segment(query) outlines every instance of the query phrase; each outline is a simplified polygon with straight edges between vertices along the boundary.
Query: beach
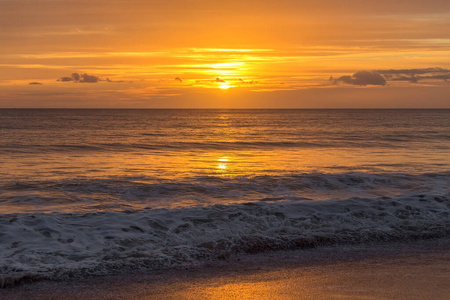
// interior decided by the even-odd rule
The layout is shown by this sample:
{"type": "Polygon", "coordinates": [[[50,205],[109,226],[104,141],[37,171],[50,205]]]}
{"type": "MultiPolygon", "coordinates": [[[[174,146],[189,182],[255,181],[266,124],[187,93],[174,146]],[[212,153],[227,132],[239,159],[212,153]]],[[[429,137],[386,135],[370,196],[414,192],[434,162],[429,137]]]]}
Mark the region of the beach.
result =
{"type": "Polygon", "coordinates": [[[3,299],[237,299],[447,299],[450,292],[450,239],[433,239],[404,243],[391,243],[366,246],[326,247],[310,250],[271,252],[255,255],[237,256],[229,259],[202,265],[143,273],[134,273],[105,277],[94,277],[61,281],[48,281],[26,284],[1,290],[3,299]]]}

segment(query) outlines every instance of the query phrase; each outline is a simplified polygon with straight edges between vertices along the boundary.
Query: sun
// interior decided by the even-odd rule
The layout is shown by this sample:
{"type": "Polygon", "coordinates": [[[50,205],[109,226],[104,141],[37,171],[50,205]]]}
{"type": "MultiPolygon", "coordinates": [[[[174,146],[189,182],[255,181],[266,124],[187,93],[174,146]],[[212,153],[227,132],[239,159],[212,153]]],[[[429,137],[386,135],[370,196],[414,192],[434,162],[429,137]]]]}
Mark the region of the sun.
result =
{"type": "Polygon", "coordinates": [[[217,86],[221,89],[224,89],[225,90],[230,88],[230,84],[227,82],[219,82],[219,86],[217,86]]]}

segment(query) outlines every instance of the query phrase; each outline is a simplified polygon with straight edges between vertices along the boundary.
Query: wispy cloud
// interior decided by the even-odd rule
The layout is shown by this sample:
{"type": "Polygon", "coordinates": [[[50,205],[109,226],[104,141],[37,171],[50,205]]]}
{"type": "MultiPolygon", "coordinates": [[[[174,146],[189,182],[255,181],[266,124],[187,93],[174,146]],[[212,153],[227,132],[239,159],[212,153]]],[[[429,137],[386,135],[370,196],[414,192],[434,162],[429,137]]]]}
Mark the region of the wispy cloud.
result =
{"type": "Polygon", "coordinates": [[[442,80],[446,81],[450,79],[450,70],[442,68],[423,68],[419,69],[399,69],[379,70],[377,71],[391,81],[404,81],[412,83],[417,83],[422,80],[442,80]]]}
{"type": "Polygon", "coordinates": [[[396,75],[400,74],[413,75],[425,74],[430,73],[450,73],[450,70],[442,68],[422,68],[420,69],[396,69],[380,70],[376,70],[376,73],[377,72],[384,75],[392,75],[392,74],[396,75]]]}
{"type": "Polygon", "coordinates": [[[336,84],[341,83],[353,85],[380,85],[384,86],[389,82],[402,82],[417,83],[423,80],[445,81],[450,80],[450,70],[448,69],[435,67],[437,68],[427,68],[405,69],[388,69],[369,71],[361,71],[357,72],[351,76],[347,75],[336,78],[332,77],[329,79],[331,83],[336,84]]]}

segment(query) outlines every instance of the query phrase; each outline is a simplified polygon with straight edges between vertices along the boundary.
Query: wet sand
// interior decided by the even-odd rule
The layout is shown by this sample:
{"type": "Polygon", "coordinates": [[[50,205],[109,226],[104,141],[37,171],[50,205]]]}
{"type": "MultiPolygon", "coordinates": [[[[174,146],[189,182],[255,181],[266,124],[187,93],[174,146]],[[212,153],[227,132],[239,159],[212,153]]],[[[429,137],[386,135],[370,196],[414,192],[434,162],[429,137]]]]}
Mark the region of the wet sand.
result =
{"type": "Polygon", "coordinates": [[[152,274],[137,274],[100,278],[54,282],[38,282],[0,290],[0,298],[5,299],[450,299],[450,240],[430,240],[412,243],[403,243],[368,246],[327,247],[319,249],[293,251],[244,256],[208,264],[156,272],[152,274]]]}

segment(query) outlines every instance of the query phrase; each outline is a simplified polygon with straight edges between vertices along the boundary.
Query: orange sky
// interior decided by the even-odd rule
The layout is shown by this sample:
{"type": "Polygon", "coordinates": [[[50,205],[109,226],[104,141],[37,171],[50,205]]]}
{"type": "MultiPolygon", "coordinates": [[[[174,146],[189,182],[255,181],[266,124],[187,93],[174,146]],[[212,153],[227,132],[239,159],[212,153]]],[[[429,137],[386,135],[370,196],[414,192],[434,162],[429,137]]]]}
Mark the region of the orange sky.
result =
{"type": "Polygon", "coordinates": [[[450,1],[446,0],[390,0],[292,1],[206,1],[98,0],[94,1],[76,0],[0,0],[0,107],[95,107],[240,108],[304,108],[428,107],[450,108],[450,1]]]}

